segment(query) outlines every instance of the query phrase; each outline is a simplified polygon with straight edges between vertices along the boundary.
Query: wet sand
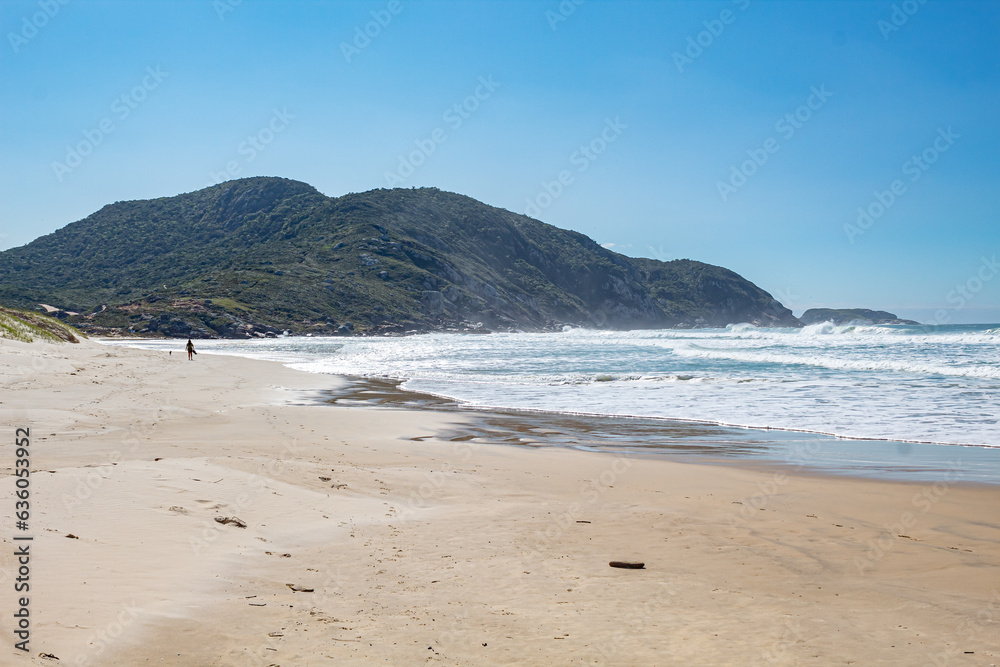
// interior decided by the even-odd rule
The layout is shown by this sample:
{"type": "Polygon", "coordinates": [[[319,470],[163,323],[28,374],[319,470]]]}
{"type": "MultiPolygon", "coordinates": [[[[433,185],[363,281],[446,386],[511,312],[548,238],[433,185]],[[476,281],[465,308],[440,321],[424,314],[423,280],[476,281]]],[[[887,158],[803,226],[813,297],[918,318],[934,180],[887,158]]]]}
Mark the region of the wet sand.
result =
{"type": "Polygon", "coordinates": [[[459,428],[438,435],[446,439],[462,439],[533,447],[562,446],[576,449],[698,463],[738,464],[744,467],[782,467],[789,471],[923,482],[951,481],[1000,484],[1000,448],[961,446],[881,440],[841,438],[813,432],[735,427],[671,419],[557,413],[463,406],[451,399],[402,389],[403,381],[360,377],[343,377],[340,386],[321,393],[321,400],[334,405],[364,407],[383,407],[458,412],[467,418],[459,428]]]}

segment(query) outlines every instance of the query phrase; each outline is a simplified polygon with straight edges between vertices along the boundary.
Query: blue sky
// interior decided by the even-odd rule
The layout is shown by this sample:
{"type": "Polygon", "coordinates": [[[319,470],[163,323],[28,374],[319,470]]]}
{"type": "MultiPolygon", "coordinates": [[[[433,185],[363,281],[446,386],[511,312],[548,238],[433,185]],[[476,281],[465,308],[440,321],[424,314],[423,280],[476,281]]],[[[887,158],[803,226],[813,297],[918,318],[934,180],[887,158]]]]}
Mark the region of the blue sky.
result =
{"type": "Polygon", "coordinates": [[[927,322],[1000,322],[1000,131],[1000,2],[768,2],[761,0],[706,2],[499,1],[267,2],[260,0],[137,1],[39,0],[0,3],[0,248],[19,246],[119,200],[154,198],[196,190],[224,178],[271,174],[301,180],[332,196],[382,187],[436,186],[579,231],[628,255],[695,259],[732,268],[772,293],[797,313],[812,306],[881,308],[927,322]]]}

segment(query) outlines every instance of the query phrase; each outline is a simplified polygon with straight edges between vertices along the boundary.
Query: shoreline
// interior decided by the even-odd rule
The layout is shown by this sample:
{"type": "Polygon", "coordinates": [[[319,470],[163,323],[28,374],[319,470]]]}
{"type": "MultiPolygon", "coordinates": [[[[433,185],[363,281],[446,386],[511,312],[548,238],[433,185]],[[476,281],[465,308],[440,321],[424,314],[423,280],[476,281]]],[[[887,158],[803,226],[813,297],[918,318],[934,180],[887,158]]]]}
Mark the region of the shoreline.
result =
{"type": "MultiPolygon", "coordinates": [[[[0,342],[3,428],[31,425],[34,516],[31,664],[52,664],[38,653],[57,655],[64,664],[297,665],[398,663],[483,664],[924,664],[979,665],[1000,657],[1000,588],[984,586],[983,573],[1000,568],[1000,529],[995,520],[1000,487],[949,482],[898,482],[810,474],[774,466],[714,465],[553,447],[515,447],[467,438],[476,418],[457,412],[311,405],[311,396],[345,385],[338,378],[292,370],[277,362],[207,354],[189,363],[179,355],[85,342],[75,346],[0,342]],[[609,569],[610,560],[644,560],[644,570],[609,569]],[[236,516],[248,526],[224,525],[214,519],[236,516]]],[[[14,563],[10,522],[4,522],[0,575],[8,582],[14,563]]],[[[1,461],[3,496],[12,498],[11,460],[1,461]]],[[[0,613],[13,613],[13,592],[0,597],[0,613]]]]}
{"type": "Polygon", "coordinates": [[[317,396],[320,403],[375,408],[415,409],[464,414],[473,420],[476,439],[500,441],[510,446],[533,446],[521,440],[538,440],[538,446],[561,446],[579,450],[718,465],[748,466],[759,469],[769,466],[815,474],[898,481],[930,482],[963,478],[960,484],[1000,485],[1000,447],[949,444],[883,439],[867,439],[836,436],[820,432],[789,429],[766,429],[669,418],[606,415],[470,406],[451,398],[402,388],[407,380],[336,375],[344,384],[317,396]],[[922,459],[922,464],[873,458],[876,452],[863,445],[878,447],[891,445],[899,452],[922,459]],[[963,451],[972,455],[973,463],[961,460],[963,451]],[[655,440],[653,445],[638,443],[639,437],[655,440]],[[845,462],[842,457],[848,453],[855,458],[845,462]]]}
{"type": "MultiPolygon", "coordinates": [[[[476,403],[474,396],[484,394],[474,388],[481,382],[466,378],[469,383],[452,382],[453,388],[407,389],[411,391],[424,391],[459,403],[461,407],[473,410],[511,411],[526,414],[538,413],[577,418],[610,419],[628,419],[691,427],[700,426],[733,432],[754,432],[762,436],[780,439],[799,436],[803,438],[822,437],[847,442],[900,445],[914,445],[933,448],[937,446],[1000,450],[993,434],[977,431],[975,437],[969,437],[960,419],[944,420],[937,428],[919,429],[891,427],[915,420],[920,422],[921,414],[900,414],[892,417],[891,422],[869,423],[862,417],[863,429],[851,422],[852,417],[829,411],[829,405],[821,413],[823,418],[818,420],[799,414],[791,422],[771,413],[769,418],[754,418],[751,410],[741,418],[720,419],[724,414],[715,415],[710,411],[699,411],[696,406],[687,405],[688,410],[669,409],[660,403],[652,404],[645,398],[640,409],[604,409],[609,407],[584,400],[585,406],[566,403],[566,396],[545,408],[534,408],[535,403],[488,394],[476,403]]],[[[265,358],[285,363],[292,367],[319,373],[330,373],[379,381],[399,381],[414,387],[425,387],[432,376],[425,375],[430,369],[407,371],[394,365],[375,364],[376,369],[348,364],[347,368],[332,370],[319,363],[324,355],[340,356],[336,352],[346,344],[346,339],[334,337],[315,337],[307,350],[285,345],[281,340],[271,343],[259,340],[248,341],[234,347],[231,341],[214,341],[205,349],[211,354],[228,354],[250,358],[265,358]]],[[[170,340],[144,341],[136,339],[128,343],[108,341],[112,345],[130,344],[145,349],[167,349],[170,340]]],[[[611,375],[599,373],[588,384],[585,372],[581,397],[590,395],[587,390],[604,379],[617,379],[611,375]]],[[[625,373],[624,380],[658,379],[656,374],[650,377],[625,373]]],[[[1000,480],[1000,452],[990,474],[1000,480]]],[[[505,385],[503,375],[486,378],[485,383],[490,384],[494,379],[505,385]]],[[[753,403],[754,399],[744,393],[742,400],[753,403]]],[[[692,378],[680,373],[676,379],[686,380],[692,378]]],[[[801,403],[795,406],[801,411],[807,404],[801,403]]],[[[969,415],[974,421],[984,415],[969,415]]],[[[932,412],[921,416],[930,420],[932,412]]],[[[816,399],[826,405],[832,401],[816,399]]],[[[518,396],[516,382],[513,395],[518,396]]],[[[870,407],[877,412],[878,404],[870,407]]]]}
{"type": "Polygon", "coordinates": [[[671,426],[696,426],[763,433],[797,434],[842,440],[864,442],[927,445],[946,447],[953,447],[987,449],[1000,449],[1000,445],[937,442],[928,440],[902,439],[842,435],[824,431],[784,427],[746,425],[726,422],[685,418],[624,414],[611,414],[588,412],[563,412],[544,409],[535,409],[489,406],[464,405],[448,396],[401,388],[402,384],[409,382],[413,378],[374,377],[329,373],[329,375],[346,379],[353,382],[388,383],[395,383],[394,391],[415,396],[424,396],[440,400],[442,404],[454,404],[449,409],[483,412],[507,413],[525,415],[546,415],[554,417],[586,418],[598,420],[615,420],[648,421],[662,424],[666,427],[671,426]]]}

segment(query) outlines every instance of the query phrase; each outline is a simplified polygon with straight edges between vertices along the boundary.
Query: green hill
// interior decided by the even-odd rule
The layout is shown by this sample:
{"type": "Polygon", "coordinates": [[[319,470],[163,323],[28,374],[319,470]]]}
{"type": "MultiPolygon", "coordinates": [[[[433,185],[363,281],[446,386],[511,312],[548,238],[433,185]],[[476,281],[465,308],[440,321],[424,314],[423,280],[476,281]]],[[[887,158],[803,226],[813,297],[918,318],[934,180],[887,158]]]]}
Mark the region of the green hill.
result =
{"type": "Polygon", "coordinates": [[[242,336],[287,330],[297,333],[368,333],[413,330],[552,328],[566,324],[613,328],[721,326],[738,321],[766,326],[798,326],[798,320],[767,293],[727,269],[688,260],[667,262],[629,258],[605,249],[586,236],[435,188],[378,190],[330,199],[306,184],[284,178],[240,179],[174,197],[116,203],[25,246],[0,252],[0,303],[28,309],[44,304],[60,309],[56,315],[86,331],[116,331],[179,336],[242,336]]]}

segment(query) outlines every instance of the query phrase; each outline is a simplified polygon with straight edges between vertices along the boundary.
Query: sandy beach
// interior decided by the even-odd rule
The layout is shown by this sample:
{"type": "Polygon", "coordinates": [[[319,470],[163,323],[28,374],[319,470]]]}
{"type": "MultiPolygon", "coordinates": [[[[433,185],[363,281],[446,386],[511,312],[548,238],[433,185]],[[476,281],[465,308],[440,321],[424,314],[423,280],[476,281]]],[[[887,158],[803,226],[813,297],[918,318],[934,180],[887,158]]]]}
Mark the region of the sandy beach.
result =
{"type": "Polygon", "coordinates": [[[493,444],[455,435],[475,414],[328,406],[310,400],[315,392],[337,386],[338,377],[295,372],[276,363],[202,354],[188,363],[179,342],[174,353],[108,347],[89,340],[77,345],[0,341],[0,415],[9,443],[20,426],[31,430],[30,652],[17,651],[10,621],[15,610],[14,447],[6,446],[0,463],[3,509],[0,590],[5,664],[310,666],[347,664],[868,665],[990,665],[1000,663],[1000,486],[971,485],[954,476],[933,484],[872,481],[791,469],[695,464],[570,450],[493,444]],[[610,568],[611,560],[643,560],[642,570],[610,568]]]}

